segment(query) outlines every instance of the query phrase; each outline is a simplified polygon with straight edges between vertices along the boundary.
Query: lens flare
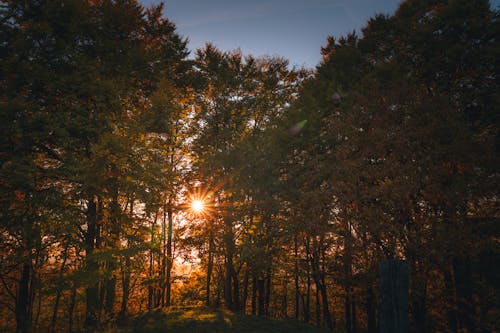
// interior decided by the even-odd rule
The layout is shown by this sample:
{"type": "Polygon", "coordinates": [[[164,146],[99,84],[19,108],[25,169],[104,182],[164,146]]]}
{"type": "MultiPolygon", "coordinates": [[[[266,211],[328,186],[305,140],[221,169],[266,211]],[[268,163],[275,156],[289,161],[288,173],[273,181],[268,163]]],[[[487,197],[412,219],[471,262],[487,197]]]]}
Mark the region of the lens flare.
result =
{"type": "Polygon", "coordinates": [[[200,200],[193,200],[192,205],[192,210],[197,213],[199,213],[203,211],[204,209],[204,203],[200,200]]]}

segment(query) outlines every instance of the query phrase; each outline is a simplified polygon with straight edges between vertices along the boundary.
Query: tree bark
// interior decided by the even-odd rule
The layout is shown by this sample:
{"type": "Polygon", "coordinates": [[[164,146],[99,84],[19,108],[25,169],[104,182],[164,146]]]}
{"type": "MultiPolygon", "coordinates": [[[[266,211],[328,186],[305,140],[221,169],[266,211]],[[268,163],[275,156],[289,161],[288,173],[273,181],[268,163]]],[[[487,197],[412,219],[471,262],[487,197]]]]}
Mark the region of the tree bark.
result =
{"type": "Polygon", "coordinates": [[[300,298],[299,277],[299,268],[298,247],[298,242],[297,235],[295,235],[294,238],[294,255],[295,259],[294,268],[294,272],[295,294],[295,302],[294,317],[297,321],[299,318],[300,304],[299,306],[300,298]]]}
{"type": "Polygon", "coordinates": [[[409,328],[408,317],[408,302],[409,280],[409,266],[407,262],[399,260],[386,260],[380,264],[380,307],[379,311],[380,319],[380,332],[389,333],[408,333],[409,328]]]}
{"type": "Polygon", "coordinates": [[[68,332],[71,333],[73,332],[73,318],[74,310],[76,302],[76,298],[77,288],[74,286],[73,286],[70,299],[70,303],[68,309],[68,332]]]}
{"type": "Polygon", "coordinates": [[[266,312],[265,305],[265,280],[262,278],[258,278],[257,281],[258,301],[258,316],[264,316],[266,312]]]}
{"type": "Polygon", "coordinates": [[[244,276],[243,285],[243,293],[241,305],[241,311],[244,315],[246,312],[246,307],[248,298],[248,294],[249,276],[249,271],[248,267],[246,267],[244,276]]]}
{"type": "Polygon", "coordinates": [[[233,310],[238,311],[240,311],[240,290],[238,273],[237,272],[233,270],[233,310]]]}
{"type": "Polygon", "coordinates": [[[215,242],[214,238],[212,225],[210,223],[209,228],[209,241],[207,270],[206,279],[206,297],[205,302],[206,306],[210,306],[210,301],[211,283],[213,267],[213,254],[215,247],[215,242]]]}
{"type": "Polygon", "coordinates": [[[346,235],[344,241],[344,271],[345,281],[344,285],[345,291],[345,325],[346,333],[353,333],[353,323],[352,300],[352,289],[351,285],[352,275],[352,236],[350,224],[347,222],[345,227],[346,229],[346,235]]]}
{"type": "Polygon", "coordinates": [[[257,313],[257,278],[254,274],[252,281],[252,294],[251,307],[251,311],[252,315],[256,315],[257,313]]]}
{"type": "Polygon", "coordinates": [[[131,272],[130,268],[131,262],[130,257],[127,255],[125,259],[125,264],[123,268],[122,266],[122,290],[123,288],[122,296],[120,312],[119,316],[122,320],[126,317],[127,313],[127,308],[128,300],[130,293],[130,282],[131,272]]]}
{"type": "Polygon", "coordinates": [[[18,293],[16,303],[16,333],[32,333],[31,306],[30,290],[31,269],[31,265],[26,262],[22,265],[21,274],[21,278],[18,284],[18,293]]]}
{"type": "Polygon", "coordinates": [[[99,309],[98,294],[98,263],[93,255],[96,245],[98,230],[99,227],[97,222],[97,204],[95,199],[91,198],[88,203],[87,212],[87,232],[85,236],[85,249],[86,253],[85,258],[85,265],[86,273],[90,276],[96,277],[92,281],[86,288],[86,315],[84,325],[85,328],[89,329],[96,328],[98,321],[98,313],[99,309]]]}
{"type": "Polygon", "coordinates": [[[377,333],[377,328],[374,299],[374,294],[372,286],[371,285],[367,288],[366,295],[366,307],[367,323],[367,327],[368,333],[377,333]]]}
{"type": "MultiPolygon", "coordinates": [[[[51,333],[54,331],[56,325],[59,306],[60,299],[62,291],[61,288],[57,288],[56,296],[55,299],[54,304],[53,313],[49,327],[48,332],[51,333]]],[[[63,262],[62,262],[59,274],[59,281],[61,281],[63,277],[65,266],[67,260],[68,254],[67,248],[65,248],[63,254],[63,262]]]]}
{"type": "Polygon", "coordinates": [[[269,317],[270,315],[270,308],[271,290],[272,272],[271,267],[268,267],[266,274],[266,278],[265,283],[266,281],[265,290],[265,306],[264,304],[265,311],[265,315],[269,317]]]}
{"type": "Polygon", "coordinates": [[[173,265],[172,243],[173,229],[173,217],[172,200],[169,200],[168,209],[168,223],[166,251],[166,303],[165,301],[166,306],[171,306],[171,273],[173,265]]]}
{"type": "Polygon", "coordinates": [[[224,299],[226,307],[231,310],[234,310],[233,293],[233,285],[234,267],[233,263],[234,249],[234,237],[232,227],[232,221],[230,217],[226,217],[224,220],[224,234],[225,256],[224,286],[224,299]]]}
{"type": "Polygon", "coordinates": [[[285,271],[285,275],[283,278],[283,289],[282,306],[282,310],[281,308],[282,315],[284,318],[288,318],[288,276],[286,272],[285,271]]]}
{"type": "Polygon", "coordinates": [[[320,291],[320,285],[319,287],[316,283],[315,302],[315,308],[316,322],[316,326],[321,327],[321,310],[320,291]]]}
{"type": "Polygon", "coordinates": [[[459,316],[459,322],[460,328],[464,328],[468,332],[475,332],[476,328],[476,321],[472,285],[472,272],[471,263],[469,258],[460,258],[456,257],[453,261],[453,268],[457,301],[457,308],[459,316]]]}
{"type": "Polygon", "coordinates": [[[445,285],[446,293],[448,300],[449,307],[447,311],[448,323],[448,327],[451,333],[458,333],[458,318],[457,307],[456,290],[453,276],[453,272],[452,265],[449,265],[443,269],[444,281],[445,285]]]}

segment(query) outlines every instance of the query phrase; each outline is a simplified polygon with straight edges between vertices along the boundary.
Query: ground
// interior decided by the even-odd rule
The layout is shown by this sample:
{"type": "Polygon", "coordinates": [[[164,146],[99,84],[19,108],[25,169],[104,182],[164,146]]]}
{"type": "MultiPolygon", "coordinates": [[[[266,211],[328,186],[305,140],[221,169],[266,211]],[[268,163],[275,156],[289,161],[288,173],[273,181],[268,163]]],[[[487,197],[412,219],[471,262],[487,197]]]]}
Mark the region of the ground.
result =
{"type": "Polygon", "coordinates": [[[206,308],[179,308],[168,311],[160,310],[143,314],[130,319],[127,323],[118,330],[119,333],[165,333],[169,332],[182,333],[271,333],[326,333],[326,330],[322,330],[293,320],[275,320],[237,314],[232,313],[224,310],[217,310],[206,308]]]}

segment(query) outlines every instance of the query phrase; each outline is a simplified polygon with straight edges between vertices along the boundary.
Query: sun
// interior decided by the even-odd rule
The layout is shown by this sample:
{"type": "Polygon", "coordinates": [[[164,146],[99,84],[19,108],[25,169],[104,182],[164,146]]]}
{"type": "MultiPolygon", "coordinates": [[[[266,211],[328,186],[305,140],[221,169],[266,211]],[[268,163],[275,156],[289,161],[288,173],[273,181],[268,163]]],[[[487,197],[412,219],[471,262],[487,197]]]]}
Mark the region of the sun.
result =
{"type": "Polygon", "coordinates": [[[200,199],[196,199],[192,201],[191,207],[193,211],[197,213],[201,213],[204,209],[204,205],[203,201],[199,200],[200,199]]]}

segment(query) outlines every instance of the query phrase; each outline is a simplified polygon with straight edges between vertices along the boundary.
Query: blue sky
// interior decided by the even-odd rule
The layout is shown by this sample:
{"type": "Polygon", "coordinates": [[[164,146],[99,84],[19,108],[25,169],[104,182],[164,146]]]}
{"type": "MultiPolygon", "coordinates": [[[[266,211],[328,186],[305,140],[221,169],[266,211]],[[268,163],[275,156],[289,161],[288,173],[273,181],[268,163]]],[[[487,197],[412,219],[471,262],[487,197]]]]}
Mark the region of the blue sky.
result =
{"type": "MultiPolygon", "coordinates": [[[[192,51],[210,41],[222,50],[241,49],[244,54],[261,55],[280,55],[290,60],[291,65],[310,67],[316,66],[320,60],[320,49],[325,43],[327,36],[340,36],[364,26],[368,18],[378,13],[393,14],[401,0],[246,0],[166,0],[165,15],[176,24],[178,33],[190,40],[189,47],[192,51]]],[[[160,0],[140,0],[145,6],[160,0]]],[[[500,5],[500,0],[494,0],[494,6],[500,5]]]]}

